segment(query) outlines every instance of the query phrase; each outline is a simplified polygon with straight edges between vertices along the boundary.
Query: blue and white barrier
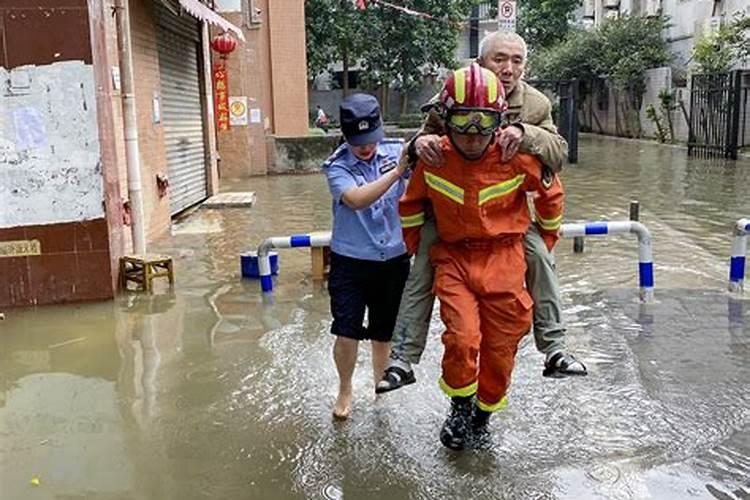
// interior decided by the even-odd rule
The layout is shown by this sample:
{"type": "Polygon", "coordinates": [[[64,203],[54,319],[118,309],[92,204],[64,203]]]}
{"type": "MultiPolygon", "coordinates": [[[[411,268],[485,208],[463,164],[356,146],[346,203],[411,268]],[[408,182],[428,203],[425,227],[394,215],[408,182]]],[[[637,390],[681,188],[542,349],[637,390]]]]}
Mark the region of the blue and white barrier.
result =
{"type": "Polygon", "coordinates": [[[257,253],[258,257],[258,263],[260,274],[261,288],[263,292],[269,292],[273,290],[272,271],[269,254],[272,249],[312,247],[323,247],[330,246],[331,238],[331,231],[312,234],[304,234],[280,237],[274,237],[266,239],[259,245],[257,253]]]}
{"type": "Polygon", "coordinates": [[[744,289],[744,281],[748,234],[750,234],[750,219],[740,219],[735,223],[730,263],[729,284],[728,288],[730,292],[742,293],[744,289]]]}
{"type": "Polygon", "coordinates": [[[561,236],[565,238],[633,233],[637,236],[639,245],[639,297],[642,302],[649,302],[653,301],[654,289],[653,257],[651,236],[647,228],[639,222],[633,221],[600,221],[584,223],[566,223],[561,226],[561,236]]]}
{"type": "MultiPolygon", "coordinates": [[[[651,235],[643,224],[633,221],[615,221],[607,222],[573,223],[563,224],[561,228],[561,236],[565,238],[580,236],[593,236],[600,235],[634,233],[638,237],[639,245],[639,268],[640,298],[643,302],[653,301],[654,285],[651,235]]],[[[271,249],[307,247],[323,247],[330,246],[331,232],[320,232],[311,235],[307,234],[268,238],[261,243],[257,252],[259,263],[261,286],[262,292],[270,292],[273,288],[272,274],[269,253],[271,249]]]]}

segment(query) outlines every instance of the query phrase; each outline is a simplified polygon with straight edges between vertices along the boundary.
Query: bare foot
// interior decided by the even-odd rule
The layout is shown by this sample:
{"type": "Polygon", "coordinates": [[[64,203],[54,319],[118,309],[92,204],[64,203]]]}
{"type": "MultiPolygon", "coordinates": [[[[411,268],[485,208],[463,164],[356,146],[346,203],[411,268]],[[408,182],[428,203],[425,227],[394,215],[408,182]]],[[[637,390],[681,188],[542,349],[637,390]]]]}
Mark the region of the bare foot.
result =
{"type": "Polygon", "coordinates": [[[348,418],[351,412],[352,392],[339,392],[339,394],[333,408],[333,416],[335,419],[344,420],[348,418]]]}

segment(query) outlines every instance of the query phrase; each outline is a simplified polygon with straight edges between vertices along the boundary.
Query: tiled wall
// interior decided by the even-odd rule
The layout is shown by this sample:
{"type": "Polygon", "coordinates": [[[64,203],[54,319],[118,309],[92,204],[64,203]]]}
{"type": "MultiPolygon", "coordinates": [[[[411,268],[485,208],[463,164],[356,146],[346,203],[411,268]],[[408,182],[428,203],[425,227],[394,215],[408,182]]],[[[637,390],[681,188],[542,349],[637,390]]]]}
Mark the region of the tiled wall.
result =
{"type": "Polygon", "coordinates": [[[39,240],[42,255],[21,257],[0,257],[0,276],[3,282],[0,288],[0,305],[21,306],[104,299],[112,298],[113,294],[107,223],[103,218],[90,221],[0,229],[0,241],[39,240]]]}
{"type": "MultiPolygon", "coordinates": [[[[297,0],[257,0],[252,3],[261,11],[260,23],[244,29],[246,42],[240,42],[237,48],[227,59],[230,95],[248,96],[248,108],[259,108],[261,112],[261,123],[250,123],[246,126],[238,126],[229,131],[219,133],[220,170],[223,177],[244,177],[252,175],[264,175],[268,172],[269,156],[273,156],[273,145],[269,138],[273,135],[282,136],[306,136],[308,132],[308,113],[304,13],[304,3],[297,0]]],[[[222,12],[222,15],[237,26],[246,26],[241,12],[222,12]]]]}

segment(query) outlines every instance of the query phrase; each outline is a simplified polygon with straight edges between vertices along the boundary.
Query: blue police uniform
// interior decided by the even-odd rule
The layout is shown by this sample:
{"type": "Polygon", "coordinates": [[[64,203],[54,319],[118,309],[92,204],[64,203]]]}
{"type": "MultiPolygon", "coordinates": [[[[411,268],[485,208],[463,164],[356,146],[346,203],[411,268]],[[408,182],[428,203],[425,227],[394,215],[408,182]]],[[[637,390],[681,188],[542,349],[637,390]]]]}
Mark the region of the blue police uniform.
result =
{"type": "Polygon", "coordinates": [[[331,246],[331,264],[328,283],[333,319],[331,330],[333,334],[359,340],[370,339],[385,342],[391,339],[401,296],[409,270],[409,262],[403,238],[398,210],[398,202],[406,187],[406,179],[400,178],[380,198],[367,207],[357,210],[348,207],[342,200],[343,194],[349,190],[374,182],[397,166],[404,142],[399,139],[384,139],[379,107],[375,97],[363,94],[354,94],[342,102],[340,112],[341,128],[348,144],[342,144],[324,164],[324,169],[332,196],[333,226],[331,246]],[[356,158],[349,145],[379,144],[369,162],[356,158]],[[365,310],[368,315],[368,327],[363,326],[365,310]]]}
{"type": "Polygon", "coordinates": [[[405,179],[400,179],[378,200],[368,207],[359,210],[355,210],[345,205],[341,200],[343,193],[352,188],[371,183],[396,166],[404,144],[402,139],[385,139],[380,142],[373,158],[368,162],[358,159],[350,150],[346,144],[341,145],[324,165],[324,170],[326,174],[333,199],[333,226],[331,248],[333,252],[350,257],[364,260],[385,261],[404,254],[406,250],[402,234],[398,209],[398,200],[405,191],[406,183],[405,179]]]}

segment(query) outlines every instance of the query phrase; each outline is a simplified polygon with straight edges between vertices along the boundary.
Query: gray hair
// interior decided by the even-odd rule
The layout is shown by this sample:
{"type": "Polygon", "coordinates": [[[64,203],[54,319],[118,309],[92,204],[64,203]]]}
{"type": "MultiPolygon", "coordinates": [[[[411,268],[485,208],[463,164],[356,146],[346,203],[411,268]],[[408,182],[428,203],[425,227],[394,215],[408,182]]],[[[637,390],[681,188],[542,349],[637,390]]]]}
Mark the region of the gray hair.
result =
{"type": "Polygon", "coordinates": [[[480,42],[479,47],[479,58],[482,59],[487,56],[487,52],[496,41],[506,41],[516,43],[522,47],[524,60],[527,60],[527,45],[525,41],[521,36],[514,32],[506,31],[495,31],[484,36],[480,42]]]}

